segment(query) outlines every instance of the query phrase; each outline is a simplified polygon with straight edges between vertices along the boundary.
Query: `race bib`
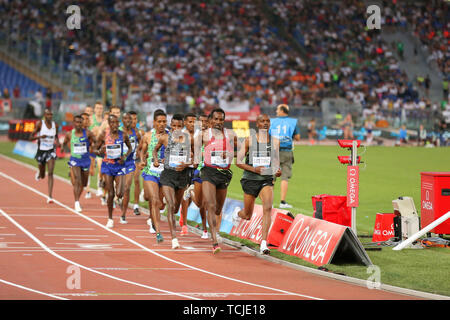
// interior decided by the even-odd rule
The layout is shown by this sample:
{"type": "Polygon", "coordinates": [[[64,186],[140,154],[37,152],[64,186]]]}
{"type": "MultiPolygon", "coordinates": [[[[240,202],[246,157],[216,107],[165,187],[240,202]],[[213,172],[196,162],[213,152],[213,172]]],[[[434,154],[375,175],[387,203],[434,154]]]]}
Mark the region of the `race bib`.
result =
{"type": "Polygon", "coordinates": [[[257,152],[253,152],[252,163],[253,167],[270,167],[271,163],[271,159],[270,154],[268,154],[265,152],[259,152],[255,151],[257,152]]]}
{"type": "Polygon", "coordinates": [[[161,164],[160,162],[158,167],[155,167],[153,164],[153,160],[150,167],[150,170],[151,172],[159,175],[164,169],[164,167],[162,163],[161,164]]]}
{"type": "Polygon", "coordinates": [[[40,144],[41,147],[45,149],[52,149],[54,146],[54,137],[48,137],[41,139],[40,144]]]}
{"type": "Polygon", "coordinates": [[[176,167],[182,163],[186,163],[187,161],[187,156],[185,155],[174,154],[170,154],[169,161],[169,166],[172,167],[176,167]]]}
{"type": "Polygon", "coordinates": [[[106,153],[107,159],[119,159],[121,156],[121,145],[119,144],[113,144],[111,145],[107,145],[106,148],[106,153]]]}
{"type": "Polygon", "coordinates": [[[212,151],[211,154],[211,164],[215,166],[222,167],[227,167],[228,165],[228,157],[226,157],[226,155],[224,159],[224,154],[226,154],[226,151],[212,151]]]}
{"type": "Polygon", "coordinates": [[[86,142],[82,142],[80,143],[74,143],[73,146],[73,153],[77,155],[81,155],[87,153],[87,144],[86,142]]]}

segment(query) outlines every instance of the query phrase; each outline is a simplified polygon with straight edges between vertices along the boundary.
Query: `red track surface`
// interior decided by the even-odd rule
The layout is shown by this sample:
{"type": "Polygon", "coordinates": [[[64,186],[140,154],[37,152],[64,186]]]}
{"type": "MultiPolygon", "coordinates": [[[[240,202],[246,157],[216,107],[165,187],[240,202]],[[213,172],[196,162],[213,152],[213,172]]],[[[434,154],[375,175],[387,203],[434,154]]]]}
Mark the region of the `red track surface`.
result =
{"type": "Polygon", "coordinates": [[[230,299],[234,300],[343,299],[413,299],[408,296],[359,286],[297,270],[269,262],[247,254],[221,243],[222,253],[212,255],[210,240],[202,240],[196,233],[178,237],[182,248],[172,251],[167,222],[162,222],[162,230],[166,240],[160,244],[156,243],[155,235],[149,233],[146,223],[147,215],[135,216],[129,210],[127,226],[119,224],[119,211],[115,209],[115,226],[112,230],[106,229],[107,211],[105,206],[101,206],[99,198],[81,199],[83,211],[80,215],[73,211],[73,195],[71,185],[55,178],[54,193],[55,204],[46,204],[47,180],[37,182],[34,178],[35,171],[0,156],[0,299],[164,299],[230,299]],[[70,281],[75,276],[71,267],[79,271],[80,288],[71,288],[70,281]]]}

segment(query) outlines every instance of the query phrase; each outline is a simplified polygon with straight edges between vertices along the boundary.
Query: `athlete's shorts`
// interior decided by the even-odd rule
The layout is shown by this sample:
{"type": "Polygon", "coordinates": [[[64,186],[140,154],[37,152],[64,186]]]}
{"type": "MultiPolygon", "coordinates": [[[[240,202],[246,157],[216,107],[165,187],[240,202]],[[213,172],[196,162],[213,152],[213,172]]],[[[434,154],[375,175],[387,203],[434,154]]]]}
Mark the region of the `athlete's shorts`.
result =
{"type": "Polygon", "coordinates": [[[200,177],[200,170],[196,169],[195,169],[193,173],[192,182],[193,183],[195,182],[202,183],[202,179],[200,177]]]}
{"type": "Polygon", "coordinates": [[[54,149],[46,150],[39,150],[38,148],[35,158],[39,164],[44,164],[50,160],[53,159],[57,159],[57,157],[56,153],[54,149]]]}
{"type": "Polygon", "coordinates": [[[142,176],[144,181],[152,181],[158,184],[159,187],[161,187],[160,178],[159,176],[155,176],[147,174],[144,172],[142,172],[141,176],[142,176]]]}
{"type": "Polygon", "coordinates": [[[160,181],[162,186],[168,186],[176,190],[186,188],[189,183],[190,183],[190,177],[188,168],[181,171],[178,171],[169,169],[165,169],[161,174],[160,181]]]}
{"type": "Polygon", "coordinates": [[[264,187],[269,186],[273,186],[273,179],[261,180],[253,180],[241,178],[240,182],[243,190],[245,194],[251,195],[255,197],[258,197],[260,192],[264,187]]]}
{"type": "Polygon", "coordinates": [[[125,166],[126,174],[128,174],[134,172],[136,169],[136,165],[134,161],[134,160],[126,162],[125,161],[125,166]]]}
{"type": "Polygon", "coordinates": [[[125,167],[124,165],[118,164],[112,164],[104,162],[102,162],[101,169],[101,173],[104,174],[111,176],[119,176],[124,175],[126,174],[125,167]]]}
{"type": "Polygon", "coordinates": [[[218,189],[224,189],[228,188],[230,182],[233,174],[231,170],[229,169],[217,169],[206,166],[201,169],[200,174],[202,181],[207,181],[215,185],[217,190],[218,189]]]}
{"type": "Polygon", "coordinates": [[[91,159],[80,159],[72,157],[70,157],[68,164],[71,167],[79,167],[84,171],[88,171],[90,168],[91,163],[91,159]]]}

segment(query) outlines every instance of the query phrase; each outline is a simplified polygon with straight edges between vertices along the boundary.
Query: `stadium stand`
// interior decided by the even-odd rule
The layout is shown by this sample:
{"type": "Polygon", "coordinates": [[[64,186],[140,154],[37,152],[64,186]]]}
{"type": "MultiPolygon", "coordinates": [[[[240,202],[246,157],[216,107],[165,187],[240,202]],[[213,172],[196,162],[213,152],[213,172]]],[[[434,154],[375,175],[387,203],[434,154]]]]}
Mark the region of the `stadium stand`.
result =
{"type": "MultiPolygon", "coordinates": [[[[265,110],[279,103],[285,103],[299,110],[306,107],[319,109],[323,99],[340,97],[354,104],[361,104],[364,110],[360,122],[371,116],[378,120],[387,119],[398,127],[404,118],[416,120],[411,126],[418,126],[418,121],[427,117],[434,117],[448,105],[448,97],[431,98],[424,94],[423,83],[411,78],[402,60],[400,45],[394,48],[377,30],[367,30],[365,22],[367,15],[365,1],[345,0],[337,2],[322,0],[209,1],[189,2],[173,0],[103,1],[102,6],[95,1],[83,1],[82,30],[68,30],[66,26],[66,1],[56,0],[47,2],[23,1],[5,1],[0,4],[0,21],[3,30],[9,30],[12,41],[22,47],[29,36],[42,41],[40,62],[54,69],[53,73],[64,72],[78,75],[78,82],[93,90],[101,80],[92,76],[104,72],[116,72],[120,81],[122,104],[126,100],[130,88],[139,88],[144,92],[143,101],[156,103],[181,104],[208,110],[220,100],[249,100],[251,106],[259,106],[265,110]]],[[[448,75],[448,4],[444,1],[380,1],[383,5],[383,28],[412,29],[414,35],[429,54],[428,62],[436,62],[444,80],[448,75]]]]}

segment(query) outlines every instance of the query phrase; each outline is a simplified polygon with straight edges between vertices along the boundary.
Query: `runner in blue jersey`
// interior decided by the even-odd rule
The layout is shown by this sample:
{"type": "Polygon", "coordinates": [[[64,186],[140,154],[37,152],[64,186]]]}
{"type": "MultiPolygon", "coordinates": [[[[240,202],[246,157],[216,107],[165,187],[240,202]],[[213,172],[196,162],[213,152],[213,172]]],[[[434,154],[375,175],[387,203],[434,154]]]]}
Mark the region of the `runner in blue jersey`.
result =
{"type": "Polygon", "coordinates": [[[280,165],[282,174],[281,175],[281,191],[280,204],[279,208],[292,208],[292,206],[285,201],[288,189],[288,181],[292,175],[292,166],[294,162],[293,149],[293,141],[300,141],[300,131],[297,125],[297,119],[288,117],[289,111],[289,107],[285,104],[278,105],[276,110],[277,118],[271,119],[271,124],[269,132],[270,135],[276,138],[280,141],[280,165]]]}
{"type": "Polygon", "coordinates": [[[70,168],[70,176],[74,191],[75,204],[74,207],[77,212],[81,212],[82,210],[79,200],[84,187],[86,187],[88,182],[90,163],[91,165],[90,151],[95,142],[94,136],[92,132],[84,128],[84,122],[81,116],[74,116],[74,129],[67,133],[64,139],[63,145],[69,149],[71,155],[68,163],[70,168]]]}
{"type": "MultiPolygon", "coordinates": [[[[99,135],[94,152],[98,155],[104,155],[101,170],[102,174],[105,174],[105,185],[108,196],[107,200],[108,212],[108,221],[106,226],[111,229],[114,225],[113,218],[112,219],[114,197],[115,195],[119,198],[123,197],[124,187],[124,175],[126,174],[125,165],[125,161],[133,150],[127,134],[119,130],[119,121],[117,117],[111,114],[108,119],[109,128],[107,128],[99,135]],[[123,155],[123,149],[124,143],[129,150],[123,155]],[[116,183],[116,189],[114,184],[114,183],[116,183]]],[[[121,222],[123,223],[123,217],[121,217],[121,222]]]]}
{"type": "MultiPolygon", "coordinates": [[[[136,169],[135,161],[136,159],[136,152],[137,146],[141,138],[140,134],[137,130],[132,128],[132,118],[130,113],[125,113],[123,116],[123,124],[122,131],[127,134],[131,144],[133,150],[129,154],[125,161],[125,182],[124,192],[122,200],[122,214],[121,223],[126,223],[126,213],[128,206],[130,197],[130,193],[131,185],[134,179],[134,173],[136,169]]],[[[128,149],[124,144],[123,153],[126,154],[128,149]]]]}

